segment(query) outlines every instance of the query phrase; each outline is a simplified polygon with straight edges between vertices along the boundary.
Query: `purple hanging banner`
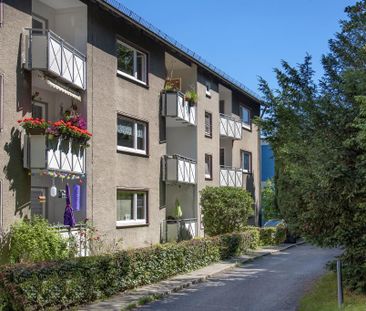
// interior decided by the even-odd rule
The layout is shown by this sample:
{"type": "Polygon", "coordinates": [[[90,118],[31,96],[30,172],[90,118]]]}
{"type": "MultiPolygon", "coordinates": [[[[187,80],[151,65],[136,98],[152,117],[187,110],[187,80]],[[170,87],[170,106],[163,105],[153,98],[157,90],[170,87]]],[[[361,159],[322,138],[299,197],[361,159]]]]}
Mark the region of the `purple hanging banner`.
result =
{"type": "Polygon", "coordinates": [[[72,207],[74,211],[80,211],[80,207],[81,189],[80,185],[76,184],[74,186],[73,184],[72,201],[72,207]]]}

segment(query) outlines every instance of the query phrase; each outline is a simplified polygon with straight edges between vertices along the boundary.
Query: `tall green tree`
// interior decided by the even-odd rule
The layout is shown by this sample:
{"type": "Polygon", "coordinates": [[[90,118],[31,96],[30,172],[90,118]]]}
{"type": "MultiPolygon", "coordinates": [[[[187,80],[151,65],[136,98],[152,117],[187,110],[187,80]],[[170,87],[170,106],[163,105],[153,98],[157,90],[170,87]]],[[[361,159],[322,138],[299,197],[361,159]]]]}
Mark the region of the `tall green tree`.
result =
{"type": "Polygon", "coordinates": [[[348,284],[352,288],[366,291],[366,65],[366,1],[364,0],[344,9],[349,18],[340,22],[341,29],[329,43],[330,52],[322,58],[325,75],[318,83],[314,83],[310,56],[306,56],[303,64],[292,67],[286,62],[282,62],[282,68],[275,70],[279,88],[273,91],[265,80],[260,80],[260,87],[265,97],[266,118],[258,121],[266,138],[271,144],[276,161],[275,183],[277,204],[292,229],[300,233],[312,242],[322,246],[336,246],[341,245],[345,247],[344,259],[348,284]]]}

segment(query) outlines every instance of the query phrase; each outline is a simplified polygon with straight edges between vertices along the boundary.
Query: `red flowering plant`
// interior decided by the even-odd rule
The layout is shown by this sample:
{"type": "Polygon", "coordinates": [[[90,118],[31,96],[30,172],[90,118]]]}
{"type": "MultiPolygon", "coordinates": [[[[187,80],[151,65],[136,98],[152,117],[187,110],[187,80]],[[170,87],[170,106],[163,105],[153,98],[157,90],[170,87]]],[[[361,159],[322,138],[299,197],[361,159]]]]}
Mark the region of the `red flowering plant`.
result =
{"type": "Polygon", "coordinates": [[[45,134],[46,131],[50,125],[50,122],[45,120],[46,119],[32,118],[25,118],[17,121],[21,127],[23,127],[28,135],[33,133],[37,131],[37,134],[45,134]]]}
{"type": "Polygon", "coordinates": [[[87,142],[89,141],[92,135],[92,134],[85,129],[79,128],[79,127],[75,125],[70,121],[69,121],[60,120],[54,123],[53,123],[49,130],[50,134],[52,134],[57,136],[61,136],[65,139],[69,139],[71,138],[76,142],[81,144],[82,145],[88,146],[87,142]]]}

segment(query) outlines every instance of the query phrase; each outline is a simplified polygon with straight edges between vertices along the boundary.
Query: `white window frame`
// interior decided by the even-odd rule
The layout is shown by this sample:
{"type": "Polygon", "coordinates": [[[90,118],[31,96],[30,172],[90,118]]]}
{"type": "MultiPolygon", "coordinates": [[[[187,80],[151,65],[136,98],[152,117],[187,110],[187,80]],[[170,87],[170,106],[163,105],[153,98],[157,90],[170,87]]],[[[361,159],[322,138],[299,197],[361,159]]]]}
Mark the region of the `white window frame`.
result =
{"type": "MultiPolygon", "coordinates": [[[[118,195],[118,191],[123,192],[129,193],[133,194],[133,214],[135,218],[135,219],[125,220],[116,220],[116,226],[118,227],[133,226],[140,225],[144,225],[148,224],[147,221],[148,206],[147,205],[147,198],[148,192],[145,190],[139,190],[117,189],[117,193],[118,195]],[[137,214],[137,195],[139,194],[143,194],[144,196],[144,219],[137,219],[136,220],[137,214]]],[[[116,214],[117,212],[117,196],[116,198],[116,214]]]]}
{"type": "Polygon", "coordinates": [[[134,143],[134,147],[132,148],[118,145],[118,129],[117,132],[117,150],[120,151],[138,154],[145,155],[147,155],[147,142],[148,144],[147,135],[147,129],[148,125],[146,122],[137,120],[133,118],[124,116],[125,115],[118,115],[117,118],[117,127],[118,125],[118,119],[124,119],[129,120],[134,123],[133,133],[134,133],[133,139],[134,143]],[[144,126],[144,144],[145,148],[144,150],[140,149],[137,148],[137,136],[138,124],[140,124],[144,126]]]}
{"type": "Polygon", "coordinates": [[[248,108],[244,106],[240,106],[240,120],[241,118],[242,127],[246,129],[251,130],[251,110],[248,108]],[[243,120],[243,112],[241,111],[246,110],[248,112],[249,116],[249,123],[245,123],[243,120]]]}
{"type": "MultiPolygon", "coordinates": [[[[134,75],[131,75],[122,71],[118,69],[118,60],[117,63],[117,73],[122,76],[126,77],[144,85],[147,85],[147,55],[146,53],[131,46],[120,40],[117,40],[117,44],[121,45],[133,51],[133,67],[134,75]],[[137,73],[137,52],[138,52],[144,55],[144,63],[142,75],[143,79],[141,80],[137,78],[138,74],[137,73]]],[[[119,55],[117,55],[118,59],[119,55]]]]}
{"type": "Polygon", "coordinates": [[[241,153],[241,163],[242,161],[241,166],[242,166],[241,168],[244,173],[251,173],[252,171],[252,153],[244,150],[242,150],[241,153]],[[249,170],[245,169],[244,168],[244,154],[248,154],[249,156],[249,170]]]}

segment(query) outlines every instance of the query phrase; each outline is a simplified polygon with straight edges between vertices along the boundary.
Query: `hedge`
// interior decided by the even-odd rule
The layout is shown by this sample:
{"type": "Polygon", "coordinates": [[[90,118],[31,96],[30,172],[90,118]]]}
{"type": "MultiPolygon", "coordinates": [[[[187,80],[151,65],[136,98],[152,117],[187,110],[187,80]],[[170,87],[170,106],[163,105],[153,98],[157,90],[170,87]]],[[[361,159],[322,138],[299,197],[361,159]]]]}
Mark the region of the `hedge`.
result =
{"type": "Polygon", "coordinates": [[[171,243],[145,248],[119,252],[108,255],[76,258],[72,259],[31,264],[20,264],[5,266],[0,269],[0,309],[20,310],[63,309],[105,298],[122,291],[139,286],[156,282],[173,276],[177,274],[184,273],[201,268],[215,262],[241,254],[251,249],[259,246],[260,229],[249,228],[245,231],[240,233],[227,234],[215,237],[191,240],[178,243],[171,243]]]}

